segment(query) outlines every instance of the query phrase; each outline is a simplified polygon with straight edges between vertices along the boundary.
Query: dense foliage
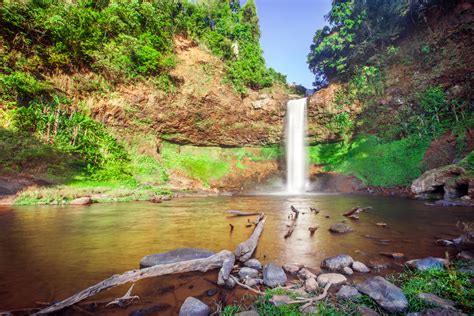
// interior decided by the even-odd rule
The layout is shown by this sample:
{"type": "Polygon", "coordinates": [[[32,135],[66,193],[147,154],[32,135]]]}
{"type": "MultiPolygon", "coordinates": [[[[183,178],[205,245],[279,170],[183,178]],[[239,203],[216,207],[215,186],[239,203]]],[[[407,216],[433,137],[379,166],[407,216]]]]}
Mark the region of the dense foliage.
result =
{"type": "Polygon", "coordinates": [[[260,34],[255,4],[250,0],[242,8],[238,1],[201,1],[195,2],[168,0],[140,1],[115,0],[111,1],[82,1],[72,2],[49,0],[29,0],[24,2],[8,1],[0,8],[1,39],[2,49],[8,53],[3,55],[3,71],[7,76],[17,72],[33,73],[48,72],[58,69],[66,71],[76,71],[87,69],[100,73],[111,80],[118,81],[132,78],[156,76],[153,80],[162,88],[173,84],[173,79],[167,74],[176,62],[173,50],[173,36],[181,34],[186,34],[208,47],[212,52],[222,58],[228,66],[229,80],[239,91],[244,92],[247,86],[256,89],[271,86],[274,81],[281,81],[286,79],[271,69],[266,68],[259,43],[260,34]]]}
{"type": "Polygon", "coordinates": [[[373,55],[378,52],[386,50],[392,44],[406,31],[413,28],[418,24],[423,22],[424,13],[434,6],[448,7],[453,5],[453,1],[441,0],[416,1],[402,0],[385,1],[381,0],[367,1],[361,0],[335,0],[330,11],[325,17],[329,24],[315,33],[308,57],[308,63],[311,70],[316,76],[315,86],[320,87],[326,85],[328,79],[339,78],[352,74],[356,65],[362,64],[373,55]]]}

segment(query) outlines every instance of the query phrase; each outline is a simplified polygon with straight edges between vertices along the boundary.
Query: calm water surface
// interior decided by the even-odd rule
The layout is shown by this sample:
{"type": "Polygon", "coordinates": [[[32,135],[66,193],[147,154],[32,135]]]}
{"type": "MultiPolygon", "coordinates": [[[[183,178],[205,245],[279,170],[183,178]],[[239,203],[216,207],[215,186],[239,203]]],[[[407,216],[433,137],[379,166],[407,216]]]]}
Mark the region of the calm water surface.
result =
{"type": "MultiPolygon", "coordinates": [[[[372,260],[385,261],[396,269],[397,261],[379,256],[380,252],[404,252],[408,259],[426,256],[443,256],[446,248],[434,245],[434,240],[441,237],[455,237],[461,234],[456,227],[457,221],[474,221],[473,209],[426,206],[424,202],[394,198],[350,195],[316,195],[298,197],[264,196],[232,197],[193,197],[181,198],[159,204],[148,203],[96,204],[91,206],[69,207],[38,206],[32,207],[10,207],[0,206],[0,311],[35,306],[35,302],[59,300],[114,274],[137,268],[142,257],[148,254],[166,251],[181,247],[198,247],[212,250],[233,249],[250,235],[252,228],[246,228],[248,217],[228,217],[226,210],[235,210],[263,212],[268,216],[256,255],[262,262],[298,262],[316,268],[325,257],[345,253],[366,263],[372,260]],[[289,223],[290,204],[302,211],[293,235],[288,240],[283,238],[289,223]],[[345,219],[356,231],[345,235],[335,235],[328,232],[329,225],[345,219]],[[341,215],[355,206],[370,206],[374,208],[361,214],[359,222],[349,220],[341,215]],[[313,236],[309,235],[308,227],[316,225],[320,227],[313,236]],[[309,206],[322,210],[317,216],[309,211],[309,206]],[[378,221],[388,223],[388,228],[375,226],[378,221]],[[230,234],[229,222],[236,226],[230,234]]],[[[163,277],[162,284],[168,282],[163,277]]]]}

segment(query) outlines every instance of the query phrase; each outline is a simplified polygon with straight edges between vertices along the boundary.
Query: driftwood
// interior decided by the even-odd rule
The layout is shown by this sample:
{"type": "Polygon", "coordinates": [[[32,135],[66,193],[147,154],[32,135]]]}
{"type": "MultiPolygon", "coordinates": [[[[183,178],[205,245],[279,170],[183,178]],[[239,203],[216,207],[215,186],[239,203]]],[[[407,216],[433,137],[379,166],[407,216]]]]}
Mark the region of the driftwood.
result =
{"type": "Polygon", "coordinates": [[[191,260],[167,264],[158,265],[142,269],[128,271],[122,274],[115,275],[96,284],[66,299],[39,311],[34,315],[40,315],[55,312],[70,306],[99,293],[105,290],[130,282],[135,282],[142,279],[178,273],[198,271],[204,272],[222,267],[225,261],[234,256],[229,250],[222,250],[222,251],[207,258],[191,260]]]}
{"type": "Polygon", "coordinates": [[[134,285],[133,283],[131,286],[124,296],[115,299],[107,304],[106,303],[106,307],[114,306],[116,305],[120,307],[125,307],[131,304],[136,300],[139,300],[139,296],[133,295],[132,297],[131,293],[133,289],[134,285]]]}
{"type": "Polygon", "coordinates": [[[320,226],[316,226],[312,227],[309,227],[308,229],[310,232],[311,237],[319,227],[320,226]]]}
{"type": "Polygon", "coordinates": [[[295,214],[291,225],[290,226],[287,233],[284,236],[285,239],[289,238],[292,234],[296,226],[296,221],[298,217],[299,213],[299,211],[293,206],[291,206],[291,209],[294,213],[295,214]]]}
{"type": "Polygon", "coordinates": [[[248,212],[233,210],[228,210],[227,213],[234,216],[251,216],[258,215],[261,213],[255,212],[248,212]]]}
{"type": "Polygon", "coordinates": [[[343,216],[355,218],[359,218],[355,216],[362,212],[373,208],[369,206],[370,207],[363,207],[365,208],[357,207],[352,208],[349,212],[344,213],[343,216]]]}
{"type": "Polygon", "coordinates": [[[251,287],[245,284],[240,282],[235,276],[230,276],[230,278],[232,278],[236,284],[255,293],[259,295],[265,295],[265,293],[251,287]]]}
{"type": "Polygon", "coordinates": [[[256,225],[254,230],[252,234],[249,239],[243,242],[238,245],[234,252],[236,259],[240,261],[240,262],[244,262],[250,259],[256,248],[261,234],[263,230],[264,225],[266,218],[262,212],[255,220],[256,225]]]}

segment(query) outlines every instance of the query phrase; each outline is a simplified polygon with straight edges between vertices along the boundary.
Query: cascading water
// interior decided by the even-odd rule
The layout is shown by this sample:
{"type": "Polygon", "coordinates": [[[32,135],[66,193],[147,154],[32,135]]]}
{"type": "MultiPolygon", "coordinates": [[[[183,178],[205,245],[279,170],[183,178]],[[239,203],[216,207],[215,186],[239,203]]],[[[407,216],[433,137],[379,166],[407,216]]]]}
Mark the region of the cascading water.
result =
{"type": "Polygon", "coordinates": [[[305,141],[306,129],[306,98],[295,100],[290,100],[287,105],[286,126],[285,125],[286,158],[287,176],[286,189],[287,193],[294,194],[299,194],[304,193],[308,182],[308,170],[307,153],[305,141]]]}

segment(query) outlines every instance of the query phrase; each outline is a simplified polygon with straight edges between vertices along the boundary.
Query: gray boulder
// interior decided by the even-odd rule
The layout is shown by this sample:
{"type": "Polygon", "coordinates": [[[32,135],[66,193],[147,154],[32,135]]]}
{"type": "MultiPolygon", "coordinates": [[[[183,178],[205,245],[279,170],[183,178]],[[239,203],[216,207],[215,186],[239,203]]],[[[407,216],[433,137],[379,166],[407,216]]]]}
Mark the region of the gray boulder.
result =
{"type": "Polygon", "coordinates": [[[243,279],[254,278],[258,277],[259,272],[258,271],[258,270],[247,267],[242,267],[238,273],[240,278],[243,279]]]}
{"type": "Polygon", "coordinates": [[[350,266],[354,261],[352,257],[351,256],[342,254],[324,259],[321,264],[321,268],[326,269],[332,271],[337,271],[350,266]]]}
{"type": "Polygon", "coordinates": [[[245,262],[244,263],[245,266],[253,269],[260,270],[262,269],[262,266],[259,260],[255,259],[250,259],[245,262]]]}
{"type": "Polygon", "coordinates": [[[334,285],[338,285],[346,283],[347,281],[346,277],[344,275],[337,273],[322,273],[324,274],[320,274],[317,278],[317,281],[320,286],[323,287],[329,282],[333,284],[334,285]]]}
{"type": "Polygon", "coordinates": [[[379,314],[373,310],[364,306],[358,306],[357,310],[361,316],[379,316],[379,314]]]}
{"type": "Polygon", "coordinates": [[[348,267],[344,267],[341,272],[342,272],[346,275],[351,276],[349,275],[353,275],[353,271],[352,269],[348,267]]]}
{"type": "Polygon", "coordinates": [[[430,309],[420,312],[408,313],[407,316],[465,316],[466,314],[451,310],[440,308],[432,308],[434,309],[430,309]]]}
{"type": "Polygon", "coordinates": [[[333,224],[329,229],[330,232],[342,234],[346,233],[351,232],[353,231],[352,227],[344,223],[335,223],[337,224],[333,224]]]}
{"type": "Polygon", "coordinates": [[[444,269],[444,265],[446,261],[444,259],[431,257],[426,257],[428,258],[410,260],[404,263],[408,266],[408,267],[422,271],[424,271],[430,269],[444,269]]]}
{"type": "Polygon", "coordinates": [[[361,283],[357,284],[356,288],[360,292],[369,296],[373,299],[383,308],[389,312],[394,313],[403,312],[408,307],[408,303],[407,299],[401,289],[397,287],[380,276],[376,276],[368,279],[361,283]]]}
{"type": "Polygon", "coordinates": [[[309,292],[315,292],[319,287],[317,282],[315,278],[309,278],[305,280],[304,286],[306,291],[309,292]]]}
{"type": "Polygon", "coordinates": [[[429,293],[419,293],[417,296],[419,299],[430,305],[432,305],[443,308],[444,309],[452,310],[456,310],[455,306],[454,308],[455,303],[453,301],[441,298],[433,294],[429,293]]]}
{"type": "Polygon", "coordinates": [[[451,185],[456,183],[455,179],[464,174],[466,171],[465,169],[455,165],[448,165],[438,168],[432,169],[427,171],[414,181],[411,186],[411,190],[417,197],[424,198],[429,198],[433,197],[434,193],[438,192],[440,188],[444,188],[445,193],[444,198],[447,199],[458,197],[457,189],[451,185]]]}
{"type": "Polygon", "coordinates": [[[272,263],[268,263],[270,264],[265,265],[263,269],[263,277],[264,283],[266,286],[273,287],[282,286],[286,285],[287,277],[283,269],[279,266],[272,263]]]}
{"type": "Polygon", "coordinates": [[[207,258],[215,254],[215,253],[208,250],[196,248],[179,248],[174,250],[162,253],[154,254],[143,257],[140,262],[140,267],[143,268],[154,266],[156,265],[172,263],[197,259],[207,258]]]}
{"type": "Polygon", "coordinates": [[[206,316],[209,314],[210,310],[208,306],[206,304],[199,300],[193,297],[187,297],[180,309],[179,314],[179,316],[206,316]]]}
{"type": "Polygon", "coordinates": [[[336,297],[340,299],[346,299],[344,300],[350,299],[354,299],[360,297],[361,295],[357,289],[353,287],[345,285],[344,284],[338,292],[337,291],[336,297]]]}
{"type": "Polygon", "coordinates": [[[363,263],[359,261],[354,261],[352,264],[352,269],[357,272],[363,273],[367,273],[370,272],[370,269],[363,263]]]}

